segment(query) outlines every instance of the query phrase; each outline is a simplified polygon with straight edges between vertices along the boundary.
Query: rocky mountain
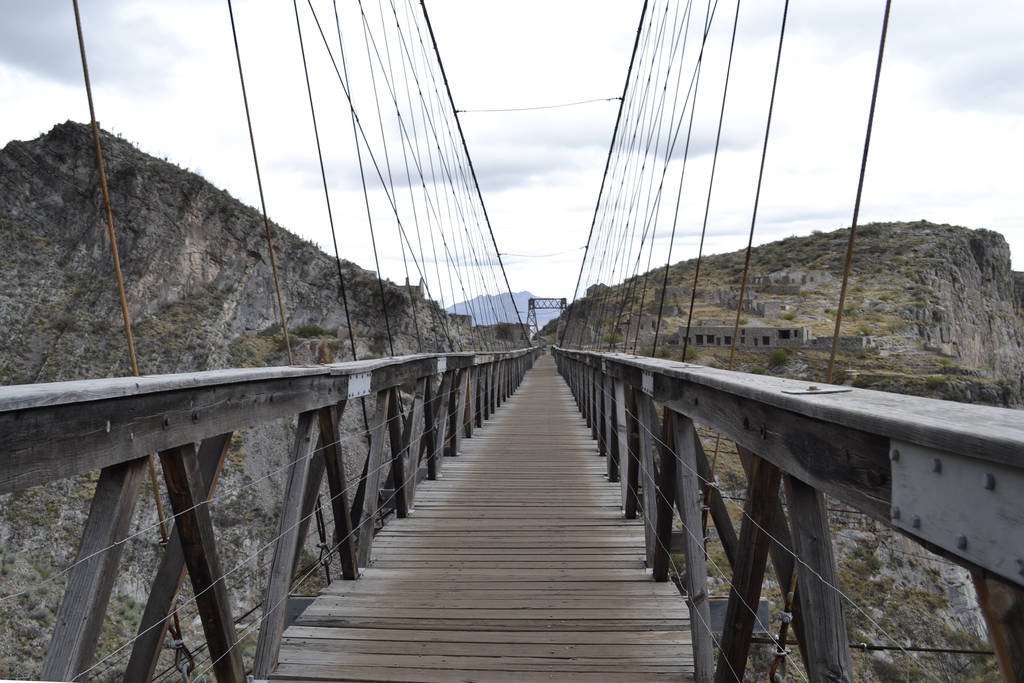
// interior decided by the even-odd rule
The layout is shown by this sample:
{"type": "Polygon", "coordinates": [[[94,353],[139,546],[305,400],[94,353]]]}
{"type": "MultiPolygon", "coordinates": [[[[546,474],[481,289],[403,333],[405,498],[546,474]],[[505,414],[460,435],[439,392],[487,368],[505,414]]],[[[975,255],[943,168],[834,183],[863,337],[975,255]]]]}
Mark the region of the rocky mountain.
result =
{"type": "MultiPolygon", "coordinates": [[[[141,371],[146,374],[287,363],[262,216],[197,175],[145,154],[124,140],[105,133],[101,136],[129,309],[141,371]]],[[[7,143],[0,153],[0,384],[40,382],[130,374],[90,128],[68,121],[33,141],[7,143]]],[[[0,497],[0,596],[17,595],[0,601],[0,678],[36,678],[66,579],[61,570],[72,563],[97,477],[95,473],[0,497]]],[[[294,424],[286,419],[235,433],[212,510],[224,566],[237,568],[228,581],[237,615],[253,608],[260,599],[278,512],[294,424]]],[[[295,363],[350,360],[349,329],[341,299],[336,259],[277,225],[271,227],[295,363]]],[[[131,526],[136,536],[126,546],[98,653],[112,653],[135,633],[159,554],[153,491],[148,485],[131,526]]],[[[434,302],[387,281],[383,300],[390,317],[396,354],[449,348],[448,335],[459,328],[434,302]]],[[[390,354],[375,273],[341,261],[358,358],[390,354]]],[[[346,412],[347,437],[342,441],[353,482],[364,454],[363,417],[357,403],[346,412]]],[[[204,642],[194,609],[185,614],[182,626],[190,648],[204,642]]],[[[127,655],[125,650],[95,671],[95,680],[114,680],[127,655]]],[[[306,559],[315,558],[315,535],[310,536],[306,559]]],[[[174,652],[167,650],[164,665],[172,665],[174,652]]]]}
{"type": "MultiPolygon", "coordinates": [[[[133,322],[141,369],[145,374],[281,362],[273,336],[281,331],[262,216],[200,177],[145,154],[123,140],[104,133],[102,141],[130,316],[133,322]]],[[[0,383],[21,383],[128,374],[121,318],[89,127],[69,122],[30,142],[10,142],[0,153],[0,231],[7,247],[0,252],[0,347],[9,351],[0,358],[0,383]]],[[[329,350],[341,360],[351,356],[335,261],[316,246],[272,224],[277,263],[290,332],[332,339],[329,350]]],[[[374,274],[342,260],[358,357],[388,354],[374,274]]],[[[428,350],[442,346],[441,313],[432,302],[410,299],[406,290],[387,282],[384,295],[400,352],[417,351],[416,326],[418,322],[428,350]]],[[[307,346],[301,345],[299,360],[314,360],[307,346]]]]}
{"type": "MultiPolygon", "coordinates": [[[[518,325],[519,321],[526,323],[530,299],[537,296],[526,290],[513,293],[511,301],[508,294],[494,295],[480,295],[463,302],[459,302],[448,307],[445,311],[455,314],[472,316],[474,325],[492,325],[500,323],[512,323],[518,325]]],[[[543,325],[558,315],[553,311],[539,310],[537,313],[539,325],[543,325]]]]}
{"type": "MultiPolygon", "coordinates": [[[[1000,405],[1024,406],[1024,274],[1012,271],[1008,245],[998,232],[917,221],[865,225],[858,229],[841,334],[840,368],[861,386],[1000,405]]],[[[835,230],[769,243],[753,249],[741,323],[752,330],[790,330],[802,343],[773,338],[770,346],[739,345],[736,368],[822,381],[831,342],[848,230],[835,230]]],[[[571,341],[650,354],[654,340],[665,270],[661,268],[614,286],[594,285],[573,305],[571,341]]],[[[744,255],[741,251],[704,257],[701,268],[688,353],[700,363],[725,364],[738,302],[744,255]]],[[[696,262],[692,259],[670,266],[658,337],[658,355],[680,358],[696,262]]]]}

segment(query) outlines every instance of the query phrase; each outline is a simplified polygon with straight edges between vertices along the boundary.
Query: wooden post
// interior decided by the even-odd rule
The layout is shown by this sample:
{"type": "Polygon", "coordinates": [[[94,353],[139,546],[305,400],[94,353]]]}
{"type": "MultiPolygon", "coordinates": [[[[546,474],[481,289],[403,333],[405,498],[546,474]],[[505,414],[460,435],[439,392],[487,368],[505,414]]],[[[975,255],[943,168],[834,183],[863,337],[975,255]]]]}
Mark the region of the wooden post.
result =
{"type": "Polygon", "coordinates": [[[260,628],[253,667],[254,678],[266,679],[276,666],[286,614],[286,602],[295,567],[296,550],[299,540],[303,500],[307,487],[311,461],[317,439],[318,419],[316,410],[301,413],[297,422],[295,440],[292,451],[279,522],[279,534],[275,546],[263,602],[263,617],[260,628]]]}
{"type": "MultiPolygon", "coordinates": [[[[739,542],[725,503],[718,489],[711,488],[710,513],[724,551],[731,568],[735,569],[739,542]]],[[[694,429],[693,434],[694,447],[697,461],[697,471],[702,484],[711,479],[710,466],[698,434],[694,429]]]]}
{"type": "Polygon", "coordinates": [[[823,494],[800,480],[787,475],[786,482],[795,553],[802,561],[797,565],[801,607],[800,618],[803,622],[805,658],[811,680],[834,681],[854,681],[853,667],[842,604],[839,595],[833,587],[838,585],[830,532],[823,494]]]}
{"type": "Polygon", "coordinates": [[[406,496],[405,483],[406,478],[405,461],[406,443],[403,439],[406,425],[403,423],[400,393],[397,387],[392,387],[390,391],[388,414],[388,427],[391,455],[390,479],[393,492],[393,501],[397,518],[405,518],[408,514],[408,504],[406,496]]]}
{"type": "Polygon", "coordinates": [[[741,529],[737,554],[721,641],[715,679],[719,683],[729,683],[743,679],[768,554],[769,536],[762,530],[771,528],[777,508],[781,471],[769,462],[757,457],[753,465],[741,529]]]}
{"type": "Polygon", "coordinates": [[[630,423],[627,418],[626,392],[622,380],[614,379],[615,408],[616,412],[616,433],[621,498],[625,516],[629,519],[635,518],[637,505],[635,485],[636,478],[631,474],[632,462],[630,455],[630,436],[629,429],[630,423]]]}
{"type": "Polygon", "coordinates": [[[972,578],[978,594],[978,599],[989,630],[990,640],[996,653],[1004,680],[1010,683],[1018,683],[1024,681],[1024,591],[999,579],[983,577],[972,571],[972,578]]]}
{"type": "Polygon", "coordinates": [[[119,542],[126,537],[140,487],[147,468],[146,457],[102,469],[83,530],[75,564],[70,573],[56,620],[54,632],[43,662],[41,678],[51,680],[71,680],[91,665],[123,549],[119,542]]]}
{"type": "Polygon", "coordinates": [[[466,369],[455,370],[455,378],[453,382],[454,395],[451,404],[451,412],[449,418],[450,425],[449,430],[449,455],[454,456],[459,455],[461,440],[463,436],[464,426],[462,422],[465,411],[467,381],[468,377],[466,369]]]}
{"type": "Polygon", "coordinates": [[[707,587],[707,573],[701,516],[702,497],[696,445],[700,442],[692,421],[688,418],[672,411],[666,411],[666,419],[670,420],[673,443],[678,459],[668,458],[662,460],[663,476],[667,476],[665,469],[671,469],[676,478],[676,503],[683,526],[686,564],[685,588],[691,621],[691,637],[694,649],[695,679],[698,683],[709,683],[714,675],[714,657],[707,587]]]}
{"type": "Polygon", "coordinates": [[[639,480],[642,496],[642,514],[644,522],[647,565],[653,571],[655,580],[662,581],[667,580],[668,551],[671,541],[670,537],[663,540],[657,537],[657,518],[658,510],[654,466],[654,442],[661,430],[653,400],[641,391],[634,390],[638,431],[638,450],[639,480]]]}
{"type": "Polygon", "coordinates": [[[473,374],[474,384],[474,408],[475,424],[476,428],[482,428],[484,417],[484,397],[486,386],[486,365],[482,368],[477,366],[473,374]]]}
{"type": "Polygon", "coordinates": [[[385,389],[376,393],[376,409],[371,424],[370,445],[367,457],[367,465],[362,508],[358,517],[354,522],[358,529],[357,555],[358,567],[363,568],[368,566],[371,555],[380,484],[382,478],[383,446],[385,436],[390,391],[385,389]]]}
{"type": "Polygon", "coordinates": [[[202,623],[211,659],[215,661],[214,672],[219,683],[225,683],[243,680],[245,673],[240,649],[236,647],[236,637],[230,600],[218,557],[209,508],[206,502],[205,489],[195,448],[192,444],[160,452],[160,458],[171,504],[176,517],[176,524],[197,607],[202,623]]]}
{"type": "Polygon", "coordinates": [[[339,427],[346,403],[342,402],[336,406],[325,407],[317,411],[327,479],[331,498],[330,502],[334,520],[333,543],[337,548],[342,569],[343,578],[350,580],[358,579],[359,574],[355,546],[354,529],[350,514],[350,508],[343,454],[340,442],[340,432],[339,427]]]}
{"type": "Polygon", "coordinates": [[[597,406],[598,416],[597,433],[596,438],[598,442],[598,453],[601,458],[607,458],[608,449],[607,436],[608,429],[607,425],[608,417],[608,391],[606,387],[606,376],[598,370],[597,385],[597,406]]]}
{"type": "MultiPolygon", "coordinates": [[[[178,529],[175,525],[166,544],[160,564],[153,581],[129,661],[122,676],[124,683],[150,680],[154,675],[160,656],[174,603],[185,576],[185,563],[178,529]]],[[[201,443],[198,454],[200,470],[207,499],[212,496],[230,444],[232,432],[206,439],[201,443]]]]}
{"type": "Polygon", "coordinates": [[[477,374],[472,367],[465,370],[467,378],[464,395],[464,413],[461,418],[464,424],[463,433],[464,437],[471,438],[473,434],[475,405],[475,386],[477,378],[477,374]]]}
{"type": "Polygon", "coordinates": [[[625,471],[626,491],[626,518],[631,519],[636,518],[640,504],[639,497],[640,480],[639,465],[639,438],[640,428],[638,418],[636,399],[636,392],[632,390],[627,390],[624,397],[625,409],[625,422],[627,429],[627,449],[624,454],[627,467],[625,471]]]}
{"type": "MultiPolygon", "coordinates": [[[[779,586],[788,587],[797,565],[794,558],[795,548],[785,514],[780,501],[778,505],[770,534],[774,540],[770,545],[770,557],[774,566],[779,586]]],[[[810,670],[805,633],[805,625],[803,616],[804,604],[802,581],[797,582],[791,607],[793,618],[791,628],[800,646],[800,652],[806,670],[810,670]]],[[[752,469],[752,464],[757,456],[737,443],[736,448],[748,479],[752,469]]]]}
{"type": "Polygon", "coordinates": [[[416,487],[418,483],[421,447],[424,433],[424,414],[426,390],[429,381],[427,377],[417,379],[413,402],[403,436],[403,442],[406,446],[408,475],[403,483],[404,495],[407,502],[407,511],[411,512],[414,505],[416,487]]]}
{"type": "Polygon", "coordinates": [[[605,424],[605,433],[607,468],[607,477],[609,482],[619,482],[619,447],[618,430],[619,430],[614,388],[614,380],[606,375],[605,380],[606,388],[604,398],[605,411],[606,415],[605,424]]]}
{"type": "Polygon", "coordinates": [[[453,383],[453,371],[447,371],[443,374],[437,398],[435,421],[433,432],[434,441],[427,454],[428,479],[436,480],[442,468],[445,443],[448,432],[449,407],[453,383]]]}

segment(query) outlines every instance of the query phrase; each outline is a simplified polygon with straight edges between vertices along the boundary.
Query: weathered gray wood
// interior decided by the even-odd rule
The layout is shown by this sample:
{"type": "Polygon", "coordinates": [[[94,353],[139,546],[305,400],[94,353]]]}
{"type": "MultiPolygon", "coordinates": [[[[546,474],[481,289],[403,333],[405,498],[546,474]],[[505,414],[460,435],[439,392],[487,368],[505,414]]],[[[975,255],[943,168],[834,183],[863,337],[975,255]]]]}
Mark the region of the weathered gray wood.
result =
{"type": "Polygon", "coordinates": [[[690,611],[692,639],[694,651],[695,680],[699,683],[709,683],[714,675],[714,654],[711,629],[709,598],[707,590],[707,572],[701,516],[702,496],[701,479],[697,465],[698,455],[696,448],[699,441],[693,422],[688,418],[667,409],[666,416],[670,422],[673,444],[677,458],[664,459],[662,465],[665,476],[676,475],[676,502],[683,528],[684,552],[686,560],[685,590],[690,611]]]}
{"type": "Polygon", "coordinates": [[[627,494],[626,499],[625,514],[627,519],[632,519],[636,517],[640,506],[640,485],[639,436],[641,431],[637,415],[636,392],[627,388],[625,392],[625,420],[627,436],[627,449],[625,453],[626,469],[624,473],[627,494]]]}
{"type": "Polygon", "coordinates": [[[324,463],[331,497],[330,504],[333,512],[334,528],[332,541],[337,550],[341,564],[343,578],[353,580],[359,577],[356,554],[354,528],[350,514],[350,507],[343,455],[340,445],[340,432],[339,427],[346,403],[342,402],[336,406],[322,408],[318,412],[318,420],[323,447],[324,463]]]}
{"type": "Polygon", "coordinates": [[[407,442],[403,440],[403,435],[407,431],[402,409],[400,393],[397,389],[391,389],[388,411],[388,429],[390,442],[391,460],[389,479],[393,493],[391,502],[394,506],[397,517],[402,518],[408,516],[408,502],[405,485],[406,477],[406,463],[407,442]]]}
{"type": "Polygon", "coordinates": [[[84,528],[74,567],[70,573],[58,613],[52,638],[43,661],[41,678],[53,680],[71,680],[91,665],[119,564],[123,546],[119,542],[126,536],[147,464],[146,457],[108,467],[101,471],[84,528]]]}
{"type": "Polygon", "coordinates": [[[657,534],[657,517],[658,511],[654,461],[655,439],[659,437],[661,430],[653,401],[645,393],[635,392],[638,432],[638,449],[639,481],[641,486],[642,502],[641,516],[644,522],[648,567],[654,571],[656,580],[667,580],[667,555],[669,538],[660,539],[657,534]]]}
{"type": "Polygon", "coordinates": [[[605,394],[604,402],[606,415],[605,424],[606,459],[606,476],[610,482],[619,482],[619,444],[618,433],[619,427],[613,382],[610,377],[604,376],[605,394]]]}
{"type": "Polygon", "coordinates": [[[449,431],[448,441],[449,445],[448,454],[453,457],[458,455],[463,434],[463,426],[461,421],[465,411],[465,397],[467,378],[466,370],[458,370],[453,381],[454,396],[450,402],[449,431]]]}
{"type": "Polygon", "coordinates": [[[476,391],[477,373],[474,368],[467,368],[465,371],[467,377],[465,393],[464,410],[462,418],[464,426],[463,433],[466,438],[472,438],[475,417],[474,416],[476,391]]]}
{"type": "MultiPolygon", "coordinates": [[[[731,568],[735,568],[739,542],[725,503],[717,487],[710,487],[710,508],[711,518],[731,568]]],[[[694,449],[697,463],[697,471],[700,478],[702,487],[711,479],[710,465],[699,436],[694,429],[693,434],[694,449]]],[[[703,534],[703,523],[701,526],[703,534]]]]}
{"type": "MultiPolygon", "coordinates": [[[[770,557],[775,570],[778,585],[787,587],[791,584],[796,565],[794,557],[795,547],[785,512],[780,501],[777,508],[770,534],[772,538],[769,549],[770,557]]],[[[804,662],[805,669],[809,671],[810,665],[807,658],[808,651],[805,634],[806,627],[803,613],[806,608],[800,580],[793,590],[793,600],[791,604],[791,612],[794,618],[790,626],[800,645],[800,654],[804,662]]],[[[757,456],[741,446],[735,446],[748,479],[751,475],[753,464],[757,456]]]]}
{"type": "MultiPolygon", "coordinates": [[[[122,676],[124,683],[150,680],[155,672],[162,649],[175,599],[185,577],[185,564],[178,530],[176,525],[172,530],[157,572],[153,581],[129,661],[122,676]]],[[[198,456],[201,475],[206,489],[205,493],[207,499],[213,494],[233,435],[229,433],[204,440],[200,446],[198,456]]]]}
{"type": "Polygon", "coordinates": [[[371,555],[376,514],[378,510],[378,497],[382,478],[383,446],[385,436],[390,392],[385,390],[377,393],[376,400],[376,408],[371,424],[371,438],[367,461],[367,469],[362,507],[358,520],[354,522],[358,529],[357,556],[359,567],[368,567],[371,555]]]}
{"type": "Polygon", "coordinates": [[[311,453],[305,487],[302,494],[297,527],[297,536],[292,564],[292,576],[300,566],[302,556],[310,526],[315,523],[314,519],[326,468],[326,464],[322,448],[323,442],[314,435],[314,441],[317,445],[311,453]]]}
{"type": "MultiPolygon", "coordinates": [[[[427,376],[424,390],[424,425],[417,462],[417,472],[426,462],[427,478],[430,478],[431,468],[430,457],[436,440],[435,429],[438,404],[438,397],[434,389],[434,378],[427,376]]],[[[437,386],[439,390],[443,381],[443,376],[437,386]]]]}
{"type": "Polygon", "coordinates": [[[220,683],[240,681],[245,677],[240,648],[235,647],[236,637],[230,600],[219,559],[202,475],[195,447],[189,445],[161,451],[160,458],[171,504],[175,515],[182,549],[211,658],[215,660],[214,673],[220,683]]]}
{"type": "MultiPolygon", "coordinates": [[[[332,404],[347,397],[348,375],[370,371],[373,391],[413,381],[434,371],[439,355],[444,355],[449,370],[473,366],[475,353],[428,354],[361,361],[311,368],[276,368],[215,371],[175,375],[66,382],[0,388],[0,494],[80,474],[234,430],[332,404]]],[[[518,351],[490,355],[510,358],[535,351],[518,351]]]]}
{"type": "Polygon", "coordinates": [[[803,645],[807,652],[808,675],[815,681],[853,681],[854,677],[848,637],[841,600],[833,586],[839,585],[823,494],[793,477],[786,477],[787,499],[789,503],[795,553],[799,557],[798,572],[804,639],[803,645]]]}
{"type": "Polygon", "coordinates": [[[980,605],[987,624],[991,643],[996,653],[1004,680],[1010,682],[1024,681],[1024,591],[998,578],[985,578],[973,572],[972,577],[977,592],[980,605]]]}
{"type": "Polygon", "coordinates": [[[764,529],[771,528],[778,502],[781,471],[768,461],[759,458],[754,461],[748,491],[735,566],[733,574],[717,664],[715,680],[720,683],[729,683],[743,679],[756,614],[754,608],[759,602],[768,553],[769,538],[764,529]]]}
{"type": "Polygon", "coordinates": [[[263,602],[263,614],[253,667],[253,675],[257,678],[266,678],[276,665],[281,635],[284,629],[285,605],[294,573],[296,552],[299,541],[299,529],[303,515],[302,507],[307,488],[311,462],[317,439],[319,418],[316,410],[301,413],[297,422],[295,440],[289,461],[290,465],[282,503],[278,537],[275,546],[263,602]]]}
{"type": "Polygon", "coordinates": [[[441,383],[438,391],[433,436],[435,440],[430,450],[427,454],[428,479],[436,480],[443,466],[443,459],[448,431],[448,422],[454,377],[454,372],[445,372],[442,377],[441,383]]]}
{"type": "Polygon", "coordinates": [[[403,434],[402,440],[405,445],[405,455],[408,472],[401,484],[406,502],[407,510],[412,509],[415,501],[416,489],[418,483],[419,457],[424,430],[424,406],[428,377],[418,379],[415,387],[413,400],[403,434]]]}
{"type": "Polygon", "coordinates": [[[635,518],[636,510],[636,494],[635,485],[636,477],[631,474],[633,458],[630,457],[630,423],[627,416],[627,393],[623,381],[615,380],[613,389],[615,398],[616,424],[616,439],[617,443],[621,498],[624,512],[627,518],[635,518]]]}

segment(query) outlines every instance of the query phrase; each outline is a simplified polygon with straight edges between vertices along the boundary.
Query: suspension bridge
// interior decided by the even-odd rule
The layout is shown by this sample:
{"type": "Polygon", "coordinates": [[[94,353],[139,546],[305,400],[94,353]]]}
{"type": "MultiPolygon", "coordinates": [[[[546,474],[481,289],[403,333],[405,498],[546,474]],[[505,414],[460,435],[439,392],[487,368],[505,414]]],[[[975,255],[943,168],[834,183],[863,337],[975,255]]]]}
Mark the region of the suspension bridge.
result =
{"type": "MultiPolygon", "coordinates": [[[[852,681],[856,678],[846,615],[856,612],[925,678],[944,680],[918,649],[879,625],[874,607],[854,601],[840,586],[827,500],[896,531],[971,573],[1003,679],[1024,681],[1024,426],[1017,411],[859,389],[832,382],[888,18],[887,4],[827,381],[811,382],[733,371],[748,268],[743,269],[728,369],[658,358],[669,261],[660,284],[638,274],[645,250],[649,270],[658,227],[677,225],[663,193],[671,179],[683,186],[704,47],[719,4],[644,3],[574,299],[531,299],[527,326],[473,325],[472,320],[503,320],[494,302],[511,294],[425,6],[382,2],[376,19],[360,5],[355,24],[375,83],[369,107],[355,97],[338,10],[334,44],[325,16],[293,4],[304,65],[303,27],[314,28],[347,102],[375,257],[385,246],[380,223],[392,223],[405,267],[410,321],[396,320],[378,259],[374,292],[389,354],[360,358],[338,247],[319,132],[316,139],[351,360],[317,365],[294,363],[286,283],[279,278],[259,172],[257,139],[244,101],[260,193],[269,266],[266,271],[288,365],[146,375],[137,355],[89,78],[81,23],[78,38],[93,124],[98,183],[122,312],[131,376],[0,387],[0,494],[12,494],[99,472],[74,557],[52,575],[0,591],[0,603],[26,604],[57,584],[62,595],[37,675],[40,680],[396,681],[647,680],[740,681],[751,670],[751,648],[767,641],[770,680],[852,681]],[[228,547],[210,512],[230,494],[217,488],[241,430],[287,423],[292,442],[280,465],[239,486],[230,496],[275,494],[275,532],[252,549],[228,547]],[[141,615],[131,637],[109,636],[110,602],[133,541],[161,536],[141,615]],[[714,471],[720,441],[733,443],[747,475],[742,502],[723,494],[714,471]],[[661,288],[651,354],[637,356],[639,325],[630,324],[661,288]],[[780,624],[767,623],[760,605],[767,575],[781,588],[780,624]],[[564,310],[553,346],[539,339],[536,309],[564,310]],[[443,310],[459,299],[485,302],[461,325],[443,310]],[[137,523],[147,486],[152,488],[156,522],[137,523]],[[236,604],[239,582],[261,596],[248,611],[236,604]],[[702,430],[716,435],[715,455],[706,453],[702,430]],[[418,296],[408,284],[410,272],[424,284],[418,296]],[[709,538],[721,543],[721,557],[707,550],[709,538]],[[319,550],[317,562],[303,562],[309,547],[319,550]]],[[[685,360],[699,277],[699,257],[681,349],[685,360]]],[[[245,94],[243,56],[229,1],[240,86],[245,94]]],[[[308,70],[304,75],[315,132],[318,111],[308,70]]],[[[787,5],[782,13],[775,76],[782,62],[787,5]]],[[[761,165],[767,152],[772,110],[769,103],[761,165]]]]}

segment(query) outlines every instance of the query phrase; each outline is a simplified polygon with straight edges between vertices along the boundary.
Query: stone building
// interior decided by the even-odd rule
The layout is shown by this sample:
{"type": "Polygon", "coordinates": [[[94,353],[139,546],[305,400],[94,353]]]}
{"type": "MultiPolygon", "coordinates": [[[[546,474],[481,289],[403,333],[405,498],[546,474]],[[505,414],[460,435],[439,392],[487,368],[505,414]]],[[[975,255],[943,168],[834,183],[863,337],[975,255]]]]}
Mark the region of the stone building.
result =
{"type": "MultiPolygon", "coordinates": [[[[741,325],[739,329],[739,337],[736,347],[749,348],[766,348],[807,346],[813,342],[814,337],[809,326],[795,327],[776,327],[760,325],[741,325]]],[[[732,346],[733,325],[715,324],[700,324],[690,328],[690,341],[693,346],[732,346]]],[[[685,328],[679,331],[679,344],[684,343],[685,328]]]]}

